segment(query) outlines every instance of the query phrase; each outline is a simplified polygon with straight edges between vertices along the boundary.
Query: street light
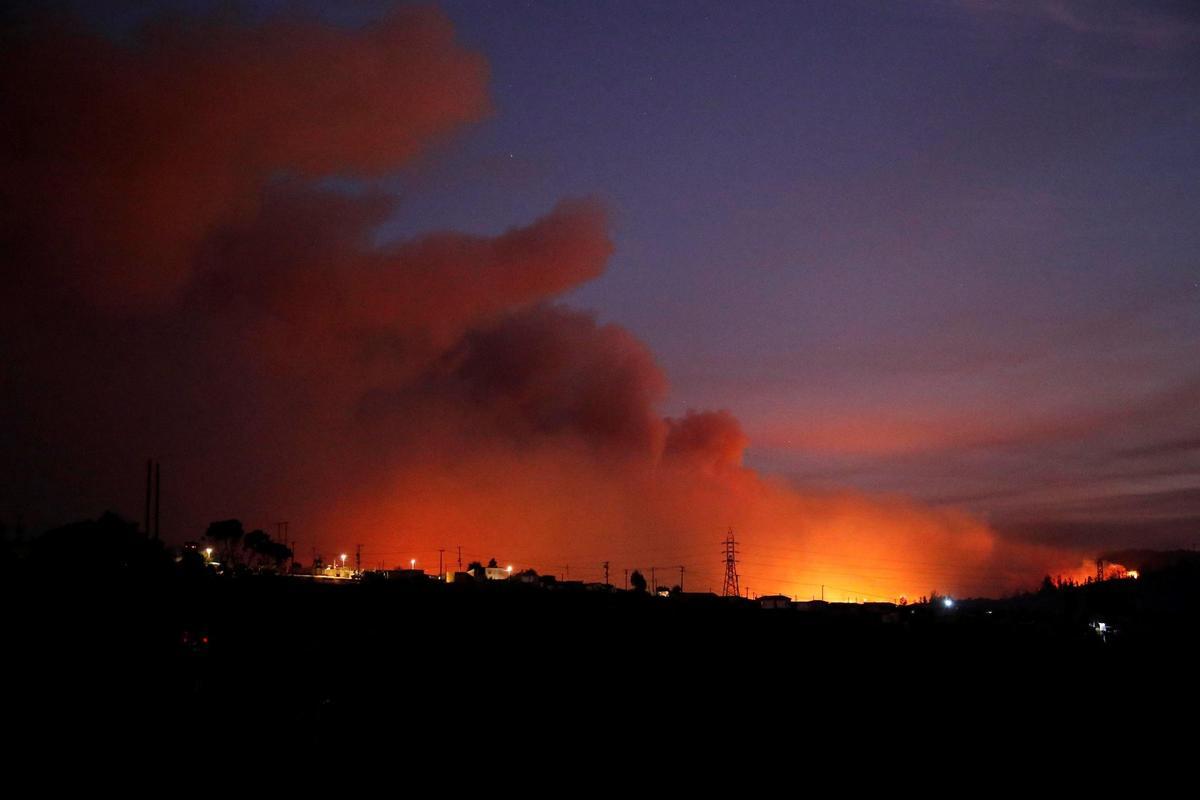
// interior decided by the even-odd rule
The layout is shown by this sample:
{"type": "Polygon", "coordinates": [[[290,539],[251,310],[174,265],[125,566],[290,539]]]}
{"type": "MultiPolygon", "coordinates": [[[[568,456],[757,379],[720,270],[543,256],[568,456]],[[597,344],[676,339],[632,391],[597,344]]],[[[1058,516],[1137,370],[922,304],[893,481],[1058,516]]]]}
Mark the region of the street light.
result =
{"type": "Polygon", "coordinates": [[[410,569],[416,570],[415,569],[415,563],[416,559],[412,558],[411,560],[410,558],[410,569]]]}
{"type": "Polygon", "coordinates": [[[343,553],[340,555],[340,559],[342,563],[342,567],[345,568],[345,564],[347,559],[347,554],[343,553]]]}
{"type": "Polygon", "coordinates": [[[508,574],[511,576],[513,570],[513,566],[512,565],[508,565],[506,569],[508,574]]]}
{"type": "Polygon", "coordinates": [[[207,547],[204,551],[206,557],[206,561],[210,561],[213,550],[213,547],[207,547]]]}

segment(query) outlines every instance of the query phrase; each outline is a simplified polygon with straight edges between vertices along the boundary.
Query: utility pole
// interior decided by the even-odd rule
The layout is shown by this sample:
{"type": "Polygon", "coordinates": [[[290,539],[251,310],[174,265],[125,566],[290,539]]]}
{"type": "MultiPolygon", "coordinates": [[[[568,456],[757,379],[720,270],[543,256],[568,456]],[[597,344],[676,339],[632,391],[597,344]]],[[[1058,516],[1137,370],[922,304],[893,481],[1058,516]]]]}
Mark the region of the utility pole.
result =
{"type": "Polygon", "coordinates": [[[685,568],[682,564],[679,567],[680,579],[679,586],[681,594],[684,590],[684,578],[685,568]]]}
{"type": "Polygon", "coordinates": [[[153,459],[148,459],[146,463],[146,479],[143,529],[146,536],[156,539],[160,538],[160,508],[161,476],[160,463],[153,459]],[[154,501],[153,514],[153,521],[151,517],[151,504],[152,496],[154,501]]]}
{"type": "Polygon", "coordinates": [[[443,560],[444,548],[439,548],[438,552],[439,556],[439,565],[438,570],[439,580],[444,580],[443,560]]]}
{"type": "Polygon", "coordinates": [[[277,521],[277,533],[276,538],[284,544],[290,554],[289,559],[289,572],[293,570],[295,562],[295,547],[289,535],[289,525],[288,521],[277,521]]]}
{"type": "Polygon", "coordinates": [[[604,582],[605,586],[609,586],[609,561],[604,561],[602,565],[604,572],[604,582]]]}
{"type": "Polygon", "coordinates": [[[143,529],[146,536],[149,537],[151,533],[150,524],[150,513],[152,489],[152,460],[148,459],[146,463],[145,507],[144,510],[144,522],[143,529]]]}
{"type": "Polygon", "coordinates": [[[361,554],[363,545],[360,543],[355,545],[355,557],[356,571],[361,573],[362,569],[361,560],[361,554]]]}
{"type": "Polygon", "coordinates": [[[155,465],[155,491],[154,514],[154,537],[156,541],[160,538],[160,512],[161,490],[161,465],[156,460],[155,465]]]}
{"type": "Polygon", "coordinates": [[[624,567],[624,589],[628,592],[629,584],[629,569],[624,567]]]}
{"type": "Polygon", "coordinates": [[[462,571],[462,550],[461,545],[457,545],[457,565],[458,571],[462,571]]]}
{"type": "Polygon", "coordinates": [[[658,595],[658,589],[655,574],[655,567],[653,566],[650,568],[651,572],[651,591],[654,595],[658,595]]]}
{"type": "Polygon", "coordinates": [[[737,556],[736,542],[732,528],[730,528],[725,541],[725,575],[722,596],[740,596],[739,578],[736,570],[737,556]]]}

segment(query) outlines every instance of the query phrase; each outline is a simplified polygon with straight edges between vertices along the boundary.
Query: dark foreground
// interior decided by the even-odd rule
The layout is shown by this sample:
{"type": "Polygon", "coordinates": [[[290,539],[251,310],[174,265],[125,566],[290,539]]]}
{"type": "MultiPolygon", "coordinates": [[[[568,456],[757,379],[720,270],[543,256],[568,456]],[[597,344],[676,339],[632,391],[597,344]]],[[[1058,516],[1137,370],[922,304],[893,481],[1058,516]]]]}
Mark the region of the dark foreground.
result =
{"type": "Polygon", "coordinates": [[[517,581],[451,582],[380,577],[335,583],[264,574],[217,575],[194,552],[180,560],[127,525],[100,522],[67,527],[3,551],[4,727],[10,739],[37,753],[116,753],[115,766],[155,752],[161,762],[271,770],[270,765],[327,764],[331,752],[361,753],[360,744],[381,745],[417,773],[538,766],[546,747],[605,754],[615,747],[651,754],[680,739],[786,750],[793,757],[814,742],[870,754],[882,744],[919,742],[928,755],[950,745],[980,747],[987,737],[1028,745],[1036,739],[1050,750],[1098,736],[1097,751],[1124,753],[1137,742],[1191,743],[1196,720],[1197,644],[1200,640],[1200,561],[1192,554],[1147,563],[1141,578],[1054,588],[1014,598],[904,607],[807,604],[802,608],[765,609],[747,600],[678,594],[669,597],[575,586],[528,585],[517,581]],[[287,754],[283,762],[265,758],[265,749],[287,754]]]}
{"type": "Polygon", "coordinates": [[[922,606],[885,610],[833,605],[808,611],[762,609],[750,602],[700,596],[661,598],[636,593],[554,589],[508,583],[452,584],[375,581],[328,583],[283,576],[219,576],[203,570],[126,568],[111,572],[11,573],[5,585],[12,707],[29,737],[105,736],[172,749],[207,748],[229,736],[302,748],[336,746],[359,735],[401,730],[432,742],[459,731],[530,726],[568,736],[595,730],[671,736],[690,730],[730,731],[738,735],[895,736],[932,721],[950,728],[992,726],[1016,719],[1034,726],[1077,710],[1133,720],[1170,703],[1194,703],[1194,645],[1199,639],[1196,570],[1190,566],[1127,581],[1036,594],[1005,601],[967,601],[950,611],[922,606]],[[1091,625],[1102,616],[1118,633],[1101,637],[1091,625]]]}

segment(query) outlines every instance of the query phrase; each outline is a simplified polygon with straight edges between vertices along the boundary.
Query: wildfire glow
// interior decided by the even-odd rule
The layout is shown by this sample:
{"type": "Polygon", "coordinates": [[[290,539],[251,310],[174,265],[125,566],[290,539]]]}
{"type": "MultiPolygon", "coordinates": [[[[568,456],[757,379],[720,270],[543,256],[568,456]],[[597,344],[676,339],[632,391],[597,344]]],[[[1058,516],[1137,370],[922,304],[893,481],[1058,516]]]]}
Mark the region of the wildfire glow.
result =
{"type": "Polygon", "coordinates": [[[308,22],[186,27],[170,19],[155,29],[155,47],[130,49],[101,36],[30,26],[21,47],[6,48],[5,119],[22,121],[19,156],[3,162],[7,244],[19,255],[12,291],[0,293],[5,319],[22,343],[2,351],[6,366],[39,400],[25,437],[57,460],[112,479],[110,498],[129,494],[121,470],[95,460],[114,453],[185,452],[171,505],[181,530],[202,530],[218,503],[247,516],[282,509],[318,550],[361,541],[366,563],[428,563],[460,544],[467,562],[500,557],[552,574],[599,581],[604,562],[704,591],[722,586],[720,540],[729,526],[738,533],[741,585],[749,591],[862,602],[947,593],[962,597],[1031,588],[1080,556],[1006,541],[970,514],[907,500],[793,486],[742,466],[749,438],[729,410],[698,410],[664,419],[669,382],[650,351],[631,331],[562,305],[560,297],[602,274],[614,247],[608,210],[596,200],[567,198],[538,218],[493,236],[441,232],[380,246],[376,233],[404,207],[392,195],[333,191],[321,179],[349,174],[382,183],[451,133],[490,114],[484,60],[456,42],[450,21],[435,10],[401,8],[381,20],[343,31],[308,22]],[[313,111],[338,108],[337,122],[325,126],[313,111]],[[65,432],[41,420],[88,420],[65,432]]]}

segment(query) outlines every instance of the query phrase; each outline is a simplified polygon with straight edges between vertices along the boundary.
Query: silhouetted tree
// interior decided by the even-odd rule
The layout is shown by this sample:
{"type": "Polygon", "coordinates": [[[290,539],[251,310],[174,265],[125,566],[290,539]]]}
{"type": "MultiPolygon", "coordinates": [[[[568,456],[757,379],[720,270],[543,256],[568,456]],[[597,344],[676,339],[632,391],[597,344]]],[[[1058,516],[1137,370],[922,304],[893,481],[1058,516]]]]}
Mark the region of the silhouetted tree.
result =
{"type": "Polygon", "coordinates": [[[640,593],[645,593],[647,589],[647,582],[645,578],[639,570],[634,570],[630,576],[630,584],[634,591],[640,593]]]}
{"type": "Polygon", "coordinates": [[[248,562],[253,563],[256,561],[260,562],[266,558],[271,539],[269,535],[264,531],[260,529],[256,529],[245,534],[242,539],[242,546],[243,550],[250,551],[251,557],[248,562]]]}
{"type": "Polygon", "coordinates": [[[31,554],[34,564],[39,568],[70,573],[84,573],[102,576],[114,570],[145,572],[169,566],[170,559],[160,542],[150,540],[134,522],[129,522],[112,512],[107,512],[97,520],[87,520],[66,525],[46,532],[33,541],[31,554]]]}
{"type": "Polygon", "coordinates": [[[277,569],[282,569],[285,562],[292,558],[294,554],[291,548],[280,542],[272,541],[268,541],[265,546],[263,555],[273,563],[277,569]]]}
{"type": "Polygon", "coordinates": [[[217,548],[223,562],[231,564],[234,559],[235,548],[241,541],[244,535],[243,525],[239,519],[226,520],[213,522],[209,525],[205,534],[205,538],[213,543],[217,548]]]}
{"type": "Polygon", "coordinates": [[[262,530],[255,530],[245,534],[242,540],[242,548],[252,554],[250,561],[260,568],[268,565],[280,569],[287,560],[293,556],[292,550],[282,543],[273,540],[270,535],[262,530]]]}

